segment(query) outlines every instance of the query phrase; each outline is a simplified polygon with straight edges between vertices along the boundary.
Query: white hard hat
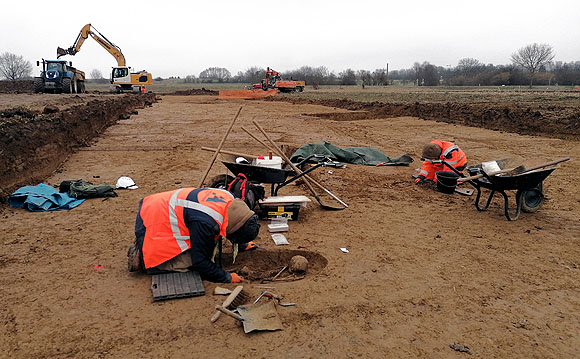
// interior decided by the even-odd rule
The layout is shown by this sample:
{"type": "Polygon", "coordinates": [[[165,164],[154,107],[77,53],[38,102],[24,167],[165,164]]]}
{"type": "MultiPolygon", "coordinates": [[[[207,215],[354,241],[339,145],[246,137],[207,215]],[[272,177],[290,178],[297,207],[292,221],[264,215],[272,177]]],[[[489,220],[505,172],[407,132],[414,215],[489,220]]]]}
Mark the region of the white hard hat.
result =
{"type": "Polygon", "coordinates": [[[138,187],[135,183],[131,178],[126,176],[122,176],[121,178],[120,176],[116,183],[116,188],[119,189],[137,189],[138,187]]]}
{"type": "Polygon", "coordinates": [[[236,159],[236,163],[241,164],[250,164],[250,163],[246,158],[242,157],[237,157],[236,159]]]}

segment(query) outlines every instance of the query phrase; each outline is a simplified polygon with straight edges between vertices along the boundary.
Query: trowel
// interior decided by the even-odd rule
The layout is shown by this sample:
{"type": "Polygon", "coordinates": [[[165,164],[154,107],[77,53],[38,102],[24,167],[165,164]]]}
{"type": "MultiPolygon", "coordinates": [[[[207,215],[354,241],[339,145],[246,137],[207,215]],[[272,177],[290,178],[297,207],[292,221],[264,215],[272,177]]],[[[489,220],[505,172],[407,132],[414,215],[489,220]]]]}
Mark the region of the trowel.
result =
{"type": "Polygon", "coordinates": [[[255,304],[243,305],[237,307],[238,314],[235,313],[217,304],[215,308],[223,313],[232,317],[242,322],[245,334],[254,331],[274,331],[283,329],[281,321],[278,315],[274,301],[269,301],[255,304]]]}

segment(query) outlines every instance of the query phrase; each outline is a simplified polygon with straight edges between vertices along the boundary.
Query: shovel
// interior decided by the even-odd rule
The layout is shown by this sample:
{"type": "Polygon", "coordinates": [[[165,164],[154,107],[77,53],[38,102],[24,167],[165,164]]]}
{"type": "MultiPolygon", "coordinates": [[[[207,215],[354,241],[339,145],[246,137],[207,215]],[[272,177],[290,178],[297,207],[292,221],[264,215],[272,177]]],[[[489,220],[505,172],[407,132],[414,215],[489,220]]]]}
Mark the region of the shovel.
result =
{"type": "Polygon", "coordinates": [[[282,324],[277,312],[275,304],[273,301],[269,301],[255,304],[237,306],[238,315],[229,310],[219,305],[215,307],[219,311],[240,321],[243,323],[244,331],[246,334],[254,331],[274,331],[283,329],[282,324]]]}

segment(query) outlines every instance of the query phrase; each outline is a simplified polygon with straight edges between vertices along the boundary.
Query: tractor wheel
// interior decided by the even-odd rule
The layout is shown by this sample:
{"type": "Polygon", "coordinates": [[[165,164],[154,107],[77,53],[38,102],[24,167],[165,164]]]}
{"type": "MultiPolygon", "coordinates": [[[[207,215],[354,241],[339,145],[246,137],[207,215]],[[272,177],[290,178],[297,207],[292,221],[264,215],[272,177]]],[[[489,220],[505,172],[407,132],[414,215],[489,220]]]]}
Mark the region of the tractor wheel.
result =
{"type": "Polygon", "coordinates": [[[63,93],[72,93],[73,89],[71,81],[71,79],[67,78],[66,78],[62,80],[62,89],[63,93]]]}
{"type": "Polygon", "coordinates": [[[84,82],[80,81],[77,81],[77,87],[76,85],[77,93],[85,93],[85,89],[84,82]]]}
{"type": "Polygon", "coordinates": [[[44,88],[44,83],[42,79],[43,78],[35,78],[34,83],[34,91],[35,93],[39,93],[43,92],[44,88]]]}

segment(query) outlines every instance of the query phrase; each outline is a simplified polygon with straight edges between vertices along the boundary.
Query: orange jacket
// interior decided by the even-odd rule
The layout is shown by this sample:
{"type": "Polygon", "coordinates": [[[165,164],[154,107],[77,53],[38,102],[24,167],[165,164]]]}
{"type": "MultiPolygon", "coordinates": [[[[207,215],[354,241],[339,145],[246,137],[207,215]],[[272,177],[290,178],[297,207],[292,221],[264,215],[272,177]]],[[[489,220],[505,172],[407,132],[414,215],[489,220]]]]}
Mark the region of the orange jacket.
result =
{"type": "MultiPolygon", "coordinates": [[[[146,269],[155,267],[173,258],[191,248],[190,228],[200,223],[207,223],[209,228],[216,228],[215,232],[209,231],[204,232],[204,236],[211,237],[216,240],[221,236],[225,236],[228,223],[227,210],[234,198],[229,192],[223,190],[210,188],[204,189],[185,188],[151,195],[144,198],[141,205],[136,226],[146,228],[142,241],[142,253],[144,265],[146,269]]],[[[198,237],[198,232],[192,235],[198,237]]]]}
{"type": "MultiPolygon", "coordinates": [[[[453,167],[457,169],[463,170],[467,162],[466,154],[456,145],[450,142],[435,140],[430,142],[436,144],[443,149],[439,158],[439,159],[444,160],[453,167]]],[[[428,161],[424,161],[417,181],[427,179],[436,182],[436,178],[435,173],[438,171],[453,171],[443,164],[433,164],[428,161]]]]}

